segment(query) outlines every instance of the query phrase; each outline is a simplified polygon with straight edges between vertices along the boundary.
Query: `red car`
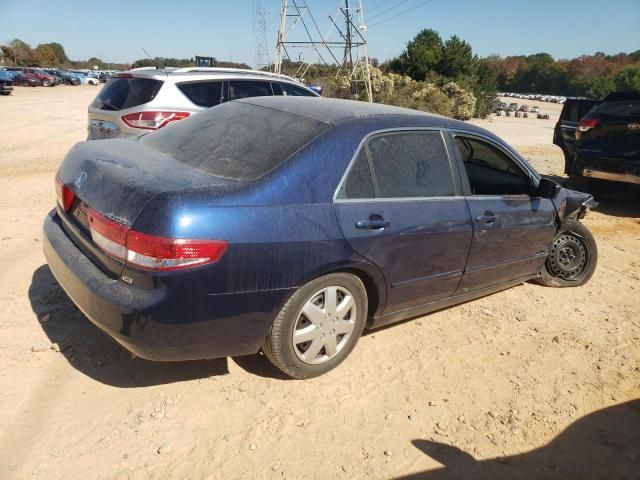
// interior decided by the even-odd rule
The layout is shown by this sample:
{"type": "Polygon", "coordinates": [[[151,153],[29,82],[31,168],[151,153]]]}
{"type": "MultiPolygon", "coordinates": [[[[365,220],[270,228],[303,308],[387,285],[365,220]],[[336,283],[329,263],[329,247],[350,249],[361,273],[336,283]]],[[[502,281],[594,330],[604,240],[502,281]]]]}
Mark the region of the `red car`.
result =
{"type": "MultiPolygon", "coordinates": [[[[21,74],[35,79],[39,81],[38,85],[47,87],[56,85],[55,77],[51,75],[45,73],[36,68],[30,67],[7,67],[6,70],[11,71],[16,71],[21,72],[21,74]]],[[[19,81],[17,81],[17,84],[24,84],[19,81]]],[[[35,86],[37,85],[30,84],[30,86],[35,86]]]]}
{"type": "Polygon", "coordinates": [[[42,86],[43,82],[34,75],[27,73],[20,72],[13,80],[13,84],[16,86],[31,86],[33,87],[38,86],[42,86]]]}

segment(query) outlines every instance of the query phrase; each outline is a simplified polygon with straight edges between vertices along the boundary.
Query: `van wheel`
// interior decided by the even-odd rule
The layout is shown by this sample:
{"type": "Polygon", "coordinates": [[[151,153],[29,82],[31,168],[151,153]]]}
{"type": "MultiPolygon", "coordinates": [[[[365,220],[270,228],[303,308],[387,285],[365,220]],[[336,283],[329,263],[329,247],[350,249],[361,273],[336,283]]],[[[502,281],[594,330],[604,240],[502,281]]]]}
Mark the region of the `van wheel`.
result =
{"type": "Polygon", "coordinates": [[[347,273],[336,273],[317,278],[296,291],[286,303],[275,320],[263,346],[263,352],[276,367],[289,376],[300,379],[315,377],[325,373],[339,365],[352,351],[363,331],[367,314],[367,296],[365,288],[358,277],[347,273]]]}
{"type": "Polygon", "coordinates": [[[591,232],[582,224],[576,220],[568,219],[562,225],[559,231],[551,244],[549,254],[537,282],[545,286],[558,287],[574,287],[583,285],[589,281],[595,271],[598,257],[597,245],[591,232]]]}

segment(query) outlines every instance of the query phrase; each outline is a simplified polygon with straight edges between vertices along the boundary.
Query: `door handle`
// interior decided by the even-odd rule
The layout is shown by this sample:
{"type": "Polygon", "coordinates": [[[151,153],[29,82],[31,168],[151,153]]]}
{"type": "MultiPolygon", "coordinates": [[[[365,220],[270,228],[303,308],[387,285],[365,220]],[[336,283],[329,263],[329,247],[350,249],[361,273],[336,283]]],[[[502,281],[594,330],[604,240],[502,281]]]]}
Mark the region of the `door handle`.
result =
{"type": "Polygon", "coordinates": [[[486,227],[490,227],[494,225],[497,220],[498,216],[494,214],[491,212],[485,212],[485,214],[481,215],[476,218],[477,222],[486,227]]]}
{"type": "Polygon", "coordinates": [[[356,228],[361,229],[380,229],[385,228],[390,226],[390,221],[382,219],[371,219],[367,220],[361,220],[356,222],[356,228]]]}

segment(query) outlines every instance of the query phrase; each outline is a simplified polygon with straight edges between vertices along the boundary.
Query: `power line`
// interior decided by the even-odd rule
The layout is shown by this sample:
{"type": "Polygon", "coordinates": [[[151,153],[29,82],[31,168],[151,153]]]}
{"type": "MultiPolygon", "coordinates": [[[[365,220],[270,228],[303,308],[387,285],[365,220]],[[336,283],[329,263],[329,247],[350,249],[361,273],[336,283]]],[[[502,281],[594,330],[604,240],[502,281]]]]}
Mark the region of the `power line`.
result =
{"type": "Polygon", "coordinates": [[[410,0],[401,0],[401,1],[390,7],[391,8],[386,9],[379,13],[369,18],[369,20],[373,20],[398,7],[410,0]]]}
{"type": "Polygon", "coordinates": [[[380,2],[373,6],[374,7],[368,8],[368,12],[372,12],[370,11],[375,10],[378,8],[387,4],[389,3],[385,0],[385,1],[380,2]]]}
{"type": "Polygon", "coordinates": [[[420,3],[404,11],[392,16],[382,20],[374,24],[370,25],[370,27],[372,27],[385,23],[405,14],[410,12],[427,4],[432,2],[434,0],[427,0],[425,1],[420,3]]]}

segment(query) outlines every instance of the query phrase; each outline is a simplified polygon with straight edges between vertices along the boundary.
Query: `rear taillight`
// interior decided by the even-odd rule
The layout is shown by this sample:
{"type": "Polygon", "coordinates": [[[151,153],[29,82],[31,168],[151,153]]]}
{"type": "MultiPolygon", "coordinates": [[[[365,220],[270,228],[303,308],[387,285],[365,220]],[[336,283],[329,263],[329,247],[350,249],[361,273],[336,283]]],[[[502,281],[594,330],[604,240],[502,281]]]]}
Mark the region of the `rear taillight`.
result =
{"type": "Polygon", "coordinates": [[[597,127],[599,124],[599,120],[594,118],[582,118],[579,122],[575,135],[576,139],[580,139],[581,133],[586,132],[597,127]]]}
{"type": "Polygon", "coordinates": [[[146,112],[133,113],[122,116],[122,119],[128,126],[136,128],[154,130],[161,128],[172,122],[181,120],[189,116],[191,112],[178,112],[156,111],[144,111],[146,112]]]}
{"type": "Polygon", "coordinates": [[[68,212],[71,208],[75,195],[73,191],[66,185],[62,181],[59,176],[56,176],[55,181],[58,204],[62,207],[63,211],[68,212]]]}
{"type": "Polygon", "coordinates": [[[146,270],[157,271],[170,271],[208,264],[218,261],[226,252],[228,245],[226,241],[214,240],[179,239],[155,236],[135,231],[113,220],[108,218],[92,209],[88,209],[89,226],[94,243],[104,251],[114,257],[127,262],[127,264],[146,270]]]}

